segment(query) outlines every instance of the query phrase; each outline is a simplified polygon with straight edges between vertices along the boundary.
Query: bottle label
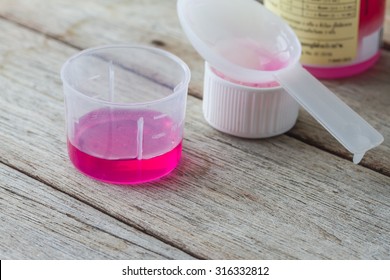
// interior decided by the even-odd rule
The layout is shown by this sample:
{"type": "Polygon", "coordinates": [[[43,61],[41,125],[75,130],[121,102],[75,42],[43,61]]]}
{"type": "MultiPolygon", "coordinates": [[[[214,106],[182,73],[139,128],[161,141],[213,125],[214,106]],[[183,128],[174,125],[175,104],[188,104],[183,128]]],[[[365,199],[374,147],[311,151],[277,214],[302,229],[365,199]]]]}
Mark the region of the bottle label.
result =
{"type": "Polygon", "coordinates": [[[359,19],[360,7],[360,0],[263,0],[266,7],[286,20],[296,33],[302,45],[302,52],[301,63],[306,65],[319,66],[334,66],[348,64],[354,61],[358,54],[359,19]]]}

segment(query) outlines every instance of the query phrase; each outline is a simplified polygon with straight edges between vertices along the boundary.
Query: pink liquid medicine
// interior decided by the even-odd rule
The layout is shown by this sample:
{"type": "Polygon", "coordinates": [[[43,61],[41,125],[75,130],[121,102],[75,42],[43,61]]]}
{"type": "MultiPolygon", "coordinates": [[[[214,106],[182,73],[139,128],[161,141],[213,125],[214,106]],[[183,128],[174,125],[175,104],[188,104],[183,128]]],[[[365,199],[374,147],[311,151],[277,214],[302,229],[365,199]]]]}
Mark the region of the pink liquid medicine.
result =
{"type": "Polygon", "coordinates": [[[153,111],[137,111],[121,109],[101,109],[89,113],[81,118],[75,125],[74,140],[68,139],[68,154],[75,167],[85,174],[100,181],[117,184],[135,184],[155,180],[171,172],[180,161],[182,148],[181,133],[170,117],[159,112],[153,111]]]}
{"type": "Polygon", "coordinates": [[[379,58],[381,45],[386,2],[385,0],[358,0],[354,1],[342,0],[320,0],[298,1],[272,0],[264,0],[265,6],[285,19],[296,32],[302,44],[302,51],[301,62],[310,73],[318,78],[331,79],[353,76],[365,71],[374,65],[379,58]]]}
{"type": "MultiPolygon", "coordinates": [[[[275,71],[283,68],[287,66],[289,62],[289,55],[287,52],[283,52],[276,54],[263,48],[260,43],[251,39],[245,38],[239,38],[233,41],[224,42],[217,47],[217,50],[232,63],[250,69],[262,71],[275,71]],[[245,52],[241,51],[245,49],[245,52]]],[[[239,81],[228,76],[212,67],[212,71],[219,77],[234,84],[255,88],[272,88],[280,86],[276,81],[264,82],[247,82],[239,81]]]]}

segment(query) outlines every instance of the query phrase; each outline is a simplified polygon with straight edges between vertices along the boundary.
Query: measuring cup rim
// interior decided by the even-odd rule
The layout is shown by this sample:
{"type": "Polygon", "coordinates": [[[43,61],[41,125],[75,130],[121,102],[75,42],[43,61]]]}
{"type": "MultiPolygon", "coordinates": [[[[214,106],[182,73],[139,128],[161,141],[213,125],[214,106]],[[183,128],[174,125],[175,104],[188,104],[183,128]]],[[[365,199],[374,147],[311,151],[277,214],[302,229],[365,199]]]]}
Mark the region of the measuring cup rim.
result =
{"type": "Polygon", "coordinates": [[[160,103],[174,98],[181,94],[181,90],[189,91],[185,89],[187,88],[191,78],[191,72],[187,64],[181,59],[177,56],[167,51],[158,48],[137,44],[109,44],[85,49],[75,54],[66,60],[64,64],[62,65],[60,73],[61,79],[65,87],[69,87],[77,94],[83,98],[88,99],[94,102],[106,105],[120,107],[133,107],[151,105],[160,103]],[[71,62],[89,53],[92,53],[99,50],[110,49],[120,49],[139,49],[156,53],[160,55],[170,59],[176,63],[183,71],[183,78],[181,82],[175,87],[173,89],[172,93],[164,97],[150,101],[142,102],[123,103],[113,102],[108,101],[99,99],[89,96],[74,88],[65,77],[67,69],[71,62]]]}

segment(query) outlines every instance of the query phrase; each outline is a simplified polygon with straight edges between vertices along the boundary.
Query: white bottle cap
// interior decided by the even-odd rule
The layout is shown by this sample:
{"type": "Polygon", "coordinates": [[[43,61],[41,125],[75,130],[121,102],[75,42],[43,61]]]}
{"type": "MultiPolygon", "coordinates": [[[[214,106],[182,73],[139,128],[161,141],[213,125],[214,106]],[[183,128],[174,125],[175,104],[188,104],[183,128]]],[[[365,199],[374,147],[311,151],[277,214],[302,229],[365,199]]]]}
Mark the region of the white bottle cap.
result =
{"type": "Polygon", "coordinates": [[[204,117],[211,126],[223,132],[240,137],[251,138],[260,138],[271,137],[286,132],[294,126],[298,115],[299,105],[282,87],[278,86],[267,88],[251,87],[231,82],[221,77],[210,66],[206,61],[205,66],[205,72],[203,102],[203,109],[204,117]]]}
{"type": "MultiPolygon", "coordinates": [[[[259,3],[253,0],[178,0],[178,13],[181,24],[189,40],[202,57],[217,71],[230,79],[242,84],[265,84],[277,81],[284,89],[341,143],[344,147],[354,154],[354,162],[358,163],[367,151],[383,142],[383,136],[304,69],[300,66],[301,45],[295,33],[282,19],[265,8],[259,3]]],[[[216,98],[208,107],[206,113],[212,115],[210,111],[215,110],[217,115],[219,111],[228,112],[233,109],[244,111],[249,110],[247,98],[239,99],[242,104],[238,104],[233,108],[234,101],[222,103],[226,98],[216,98]],[[219,106],[227,106],[223,110],[219,106]]],[[[220,94],[224,90],[229,90],[225,84],[219,90],[211,87],[206,88],[205,95],[220,94]]],[[[241,87],[240,96],[253,94],[252,90],[244,91],[241,87]]],[[[240,135],[251,135],[250,131],[244,128],[240,135]]],[[[232,133],[235,129],[233,125],[225,132],[232,133]]],[[[226,114],[227,122],[231,124],[233,119],[226,114]]],[[[211,117],[206,116],[211,124],[218,128],[215,124],[210,122],[211,117]]],[[[266,106],[261,105],[258,110],[263,110],[266,106]]],[[[241,120],[249,120],[245,116],[241,120]]]]}

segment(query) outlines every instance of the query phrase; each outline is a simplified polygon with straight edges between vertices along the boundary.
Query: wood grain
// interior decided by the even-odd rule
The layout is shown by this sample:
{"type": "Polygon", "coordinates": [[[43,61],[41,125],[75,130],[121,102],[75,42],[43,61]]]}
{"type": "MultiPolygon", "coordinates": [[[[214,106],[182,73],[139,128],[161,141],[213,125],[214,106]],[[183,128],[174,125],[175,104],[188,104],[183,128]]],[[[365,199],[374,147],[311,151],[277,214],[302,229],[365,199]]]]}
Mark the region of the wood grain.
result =
{"type": "MultiPolygon", "coordinates": [[[[0,16],[64,42],[78,48],[86,48],[97,45],[119,43],[131,43],[157,45],[177,55],[190,65],[192,72],[192,80],[190,88],[190,94],[196,97],[202,98],[203,76],[203,60],[191,46],[182,31],[176,15],[176,1],[172,0],[166,1],[150,0],[116,1],[104,0],[97,1],[89,0],[84,1],[68,0],[37,0],[33,1],[21,0],[2,0],[0,4],[0,16]]],[[[389,96],[390,86],[388,82],[390,58],[388,52],[383,52],[380,62],[374,67],[365,73],[352,78],[323,82],[344,101],[385,136],[385,142],[375,149],[370,151],[363,160],[361,164],[366,167],[386,175],[390,176],[390,132],[389,128],[390,118],[388,111],[390,100],[389,96]]],[[[331,153],[351,160],[351,155],[320,125],[307,113],[301,110],[297,125],[290,131],[288,135],[331,153]]],[[[389,28],[389,21],[387,16],[386,25],[385,40],[390,43],[389,28]]]]}
{"type": "MultiPolygon", "coordinates": [[[[219,133],[206,124],[201,113],[201,101],[189,95],[183,158],[179,168],[170,175],[155,183],[129,187],[120,187],[95,182],[78,173],[71,165],[66,154],[61,85],[58,75],[61,64],[77,50],[62,43],[4,20],[0,20],[1,33],[0,62],[0,139],[2,146],[0,153],[0,161],[59,191],[95,208],[124,223],[198,258],[223,259],[382,259],[390,257],[390,181],[388,177],[313,147],[286,135],[264,140],[244,140],[219,133]]],[[[9,179],[1,176],[1,183],[9,179]]]]}
{"type": "Polygon", "coordinates": [[[0,206],[2,210],[1,217],[0,238],[0,259],[167,259],[192,259],[189,255],[133,228],[75,199],[0,163],[0,206]]]}

